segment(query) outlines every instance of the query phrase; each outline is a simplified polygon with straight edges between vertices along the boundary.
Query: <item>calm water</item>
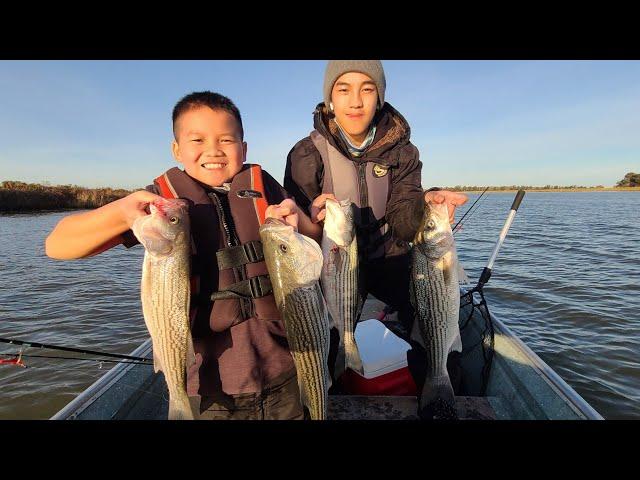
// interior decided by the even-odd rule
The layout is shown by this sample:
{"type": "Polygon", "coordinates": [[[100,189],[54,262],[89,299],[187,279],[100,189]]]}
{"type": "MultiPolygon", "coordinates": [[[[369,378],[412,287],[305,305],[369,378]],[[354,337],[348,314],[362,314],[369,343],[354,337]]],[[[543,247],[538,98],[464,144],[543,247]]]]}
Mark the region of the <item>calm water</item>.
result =
{"type": "MultiPolygon", "coordinates": [[[[486,290],[491,309],[535,352],[607,419],[640,419],[640,253],[640,192],[534,193],[527,194],[494,267],[494,272],[486,290]]],[[[74,261],[55,261],[44,255],[44,238],[66,213],[0,215],[0,336],[127,354],[147,338],[138,295],[143,252],[140,245],[128,250],[120,246],[93,258],[74,261]]],[[[52,415],[112,367],[89,362],[26,358],[27,369],[0,364],[0,419],[45,419],[52,415]]],[[[459,255],[470,277],[477,279],[492,249],[515,194],[487,194],[457,237],[459,255]]],[[[27,349],[26,355],[58,355],[50,350],[27,349]]],[[[18,348],[0,343],[0,352],[15,352],[18,348]]],[[[477,195],[471,195],[470,205],[477,195]]]]}

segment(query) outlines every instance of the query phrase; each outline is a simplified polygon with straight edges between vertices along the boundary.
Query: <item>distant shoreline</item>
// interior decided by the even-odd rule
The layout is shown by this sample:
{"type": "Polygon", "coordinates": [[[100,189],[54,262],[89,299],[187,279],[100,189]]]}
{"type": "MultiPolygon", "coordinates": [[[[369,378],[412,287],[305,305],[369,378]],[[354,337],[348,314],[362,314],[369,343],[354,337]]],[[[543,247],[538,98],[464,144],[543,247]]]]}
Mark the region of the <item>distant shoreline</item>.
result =
{"type": "MultiPolygon", "coordinates": [[[[133,190],[106,188],[91,189],[74,185],[63,185],[53,186],[27,183],[15,181],[2,181],[0,185],[0,212],[5,213],[39,212],[43,211],[94,209],[130,194],[133,190]]],[[[554,188],[532,187],[522,187],[526,192],[605,192],[640,191],[640,187],[562,187],[554,188]]],[[[440,188],[465,193],[481,193],[485,188],[476,187],[456,186],[440,188]]],[[[486,192],[490,193],[516,193],[521,187],[517,186],[491,187],[486,192]]]]}

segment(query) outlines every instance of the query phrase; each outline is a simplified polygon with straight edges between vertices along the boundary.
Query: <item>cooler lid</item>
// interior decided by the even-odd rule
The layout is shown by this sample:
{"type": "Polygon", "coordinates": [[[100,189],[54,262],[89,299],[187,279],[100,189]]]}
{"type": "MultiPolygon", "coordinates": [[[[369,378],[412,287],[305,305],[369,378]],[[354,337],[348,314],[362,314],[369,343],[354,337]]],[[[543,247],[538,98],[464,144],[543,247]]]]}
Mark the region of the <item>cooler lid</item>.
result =
{"type": "Polygon", "coordinates": [[[363,364],[364,378],[372,378],[406,367],[407,363],[406,352],[410,349],[410,345],[385,327],[383,323],[376,319],[368,319],[358,323],[355,332],[355,337],[363,364]]]}

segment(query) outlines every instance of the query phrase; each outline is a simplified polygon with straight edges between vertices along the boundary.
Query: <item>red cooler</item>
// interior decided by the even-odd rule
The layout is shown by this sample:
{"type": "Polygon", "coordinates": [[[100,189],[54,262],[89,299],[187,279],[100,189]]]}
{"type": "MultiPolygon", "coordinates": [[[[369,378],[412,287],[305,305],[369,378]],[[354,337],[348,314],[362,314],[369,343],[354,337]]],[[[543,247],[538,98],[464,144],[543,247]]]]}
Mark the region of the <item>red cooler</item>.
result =
{"type": "Polygon", "coordinates": [[[384,324],[375,318],[359,322],[356,327],[355,337],[363,364],[363,376],[348,368],[340,379],[345,394],[354,395],[385,396],[417,396],[417,389],[407,365],[406,352],[410,349],[410,345],[386,328],[384,324]]]}

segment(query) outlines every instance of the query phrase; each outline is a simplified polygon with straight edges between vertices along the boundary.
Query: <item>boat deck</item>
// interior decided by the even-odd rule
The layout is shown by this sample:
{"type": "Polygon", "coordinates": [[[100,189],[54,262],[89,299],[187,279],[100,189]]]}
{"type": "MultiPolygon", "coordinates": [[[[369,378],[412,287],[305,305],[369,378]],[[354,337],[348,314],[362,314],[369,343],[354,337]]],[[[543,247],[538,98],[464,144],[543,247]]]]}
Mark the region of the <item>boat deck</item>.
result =
{"type": "MultiPolygon", "coordinates": [[[[347,396],[338,395],[329,397],[328,420],[348,420],[352,419],[373,420],[418,420],[417,413],[417,402],[416,397],[410,396],[347,396]]],[[[498,402],[496,396],[490,401],[489,397],[456,397],[456,409],[460,420],[494,420],[498,418],[493,406],[498,402]]]]}
{"type": "MultiPolygon", "coordinates": [[[[462,387],[456,400],[457,416],[462,420],[603,419],[600,415],[499,320],[491,316],[495,333],[495,352],[485,397],[481,395],[481,371],[484,365],[483,355],[480,347],[485,321],[479,314],[474,313],[468,326],[463,332],[463,344],[472,346],[462,358],[462,387]]],[[[166,420],[168,412],[168,392],[162,373],[155,374],[149,365],[120,363],[112,369],[56,414],[52,419],[153,420],[166,420]]],[[[329,396],[328,420],[416,420],[418,414],[415,396],[356,396],[335,394],[329,396]]],[[[376,318],[382,306],[381,302],[370,298],[365,305],[364,318],[376,318]]],[[[148,339],[130,355],[152,358],[152,343],[148,339]]],[[[383,323],[392,330],[399,325],[390,318],[383,323]]],[[[460,311],[465,319],[470,307],[465,307],[460,311]]]]}

